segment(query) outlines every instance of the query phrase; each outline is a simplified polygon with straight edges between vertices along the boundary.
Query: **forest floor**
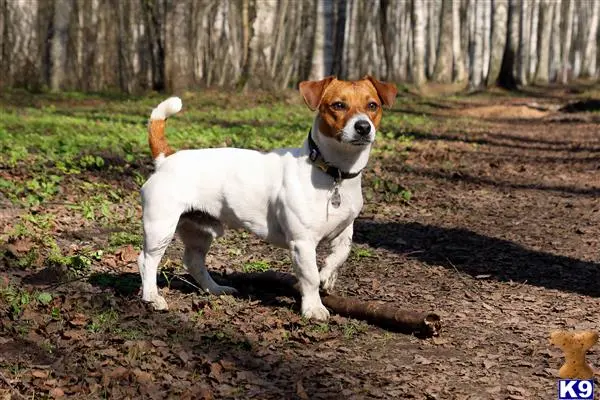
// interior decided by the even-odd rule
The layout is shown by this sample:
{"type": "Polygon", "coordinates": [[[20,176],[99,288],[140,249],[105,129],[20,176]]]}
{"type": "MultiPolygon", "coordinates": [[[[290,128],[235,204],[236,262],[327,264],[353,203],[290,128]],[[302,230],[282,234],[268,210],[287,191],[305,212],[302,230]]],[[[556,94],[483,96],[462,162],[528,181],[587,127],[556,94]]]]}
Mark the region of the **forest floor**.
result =
{"type": "MultiPolygon", "coordinates": [[[[3,242],[0,255],[0,398],[221,399],[342,399],[555,399],[558,369],[563,363],[562,352],[548,344],[549,333],[555,329],[599,329],[600,312],[600,107],[593,101],[576,102],[600,94],[587,88],[549,88],[512,93],[498,91],[463,96],[422,98],[401,92],[394,109],[386,112],[374,153],[363,179],[365,206],[355,225],[354,248],[340,275],[338,294],[396,303],[402,307],[440,313],[445,327],[439,337],[427,339],[391,332],[356,320],[335,316],[327,323],[313,323],[300,318],[295,298],[242,288],[242,296],[209,297],[197,291],[181,265],[181,243],[175,239],[164,260],[159,282],[171,308],[167,313],[153,312],[140,301],[136,259],[141,240],[139,188],[152,169],[145,133],[146,118],[160,97],[132,98],[80,94],[40,95],[16,92],[0,93],[0,226],[3,242]]],[[[166,133],[175,148],[229,145],[260,149],[301,144],[313,118],[295,94],[232,94],[210,91],[183,95],[185,111],[171,119],[166,133]]],[[[214,245],[207,262],[212,272],[292,271],[286,251],[269,246],[245,232],[230,231],[214,245]]],[[[588,353],[588,361],[600,367],[599,344],[588,353]]]]}

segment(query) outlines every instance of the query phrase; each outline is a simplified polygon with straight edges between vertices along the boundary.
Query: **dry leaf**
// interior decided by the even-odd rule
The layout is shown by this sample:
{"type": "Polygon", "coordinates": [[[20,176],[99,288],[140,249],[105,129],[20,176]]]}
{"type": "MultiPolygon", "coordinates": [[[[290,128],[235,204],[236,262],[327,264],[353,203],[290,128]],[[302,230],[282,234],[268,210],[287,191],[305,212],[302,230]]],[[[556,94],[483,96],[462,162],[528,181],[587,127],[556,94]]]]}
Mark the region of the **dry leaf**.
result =
{"type": "Polygon", "coordinates": [[[167,343],[161,340],[152,340],[151,343],[156,347],[167,347],[167,343]]]}
{"type": "Polygon", "coordinates": [[[296,382],[296,393],[299,398],[303,400],[309,400],[309,397],[304,388],[301,380],[296,382]]]}
{"type": "Polygon", "coordinates": [[[33,370],[31,375],[37,378],[41,378],[44,379],[48,377],[49,375],[49,371],[45,370],[33,370]]]}
{"type": "Polygon", "coordinates": [[[50,396],[51,396],[55,398],[62,397],[65,395],[64,391],[60,388],[54,388],[49,392],[50,396]]]}
{"type": "Polygon", "coordinates": [[[219,383],[223,381],[222,371],[223,367],[217,362],[215,363],[211,363],[209,377],[214,379],[219,383]]]}
{"type": "Polygon", "coordinates": [[[119,259],[124,262],[129,263],[136,261],[138,257],[139,253],[137,250],[136,251],[130,243],[129,245],[122,247],[116,251],[116,254],[119,255],[119,259]]]}

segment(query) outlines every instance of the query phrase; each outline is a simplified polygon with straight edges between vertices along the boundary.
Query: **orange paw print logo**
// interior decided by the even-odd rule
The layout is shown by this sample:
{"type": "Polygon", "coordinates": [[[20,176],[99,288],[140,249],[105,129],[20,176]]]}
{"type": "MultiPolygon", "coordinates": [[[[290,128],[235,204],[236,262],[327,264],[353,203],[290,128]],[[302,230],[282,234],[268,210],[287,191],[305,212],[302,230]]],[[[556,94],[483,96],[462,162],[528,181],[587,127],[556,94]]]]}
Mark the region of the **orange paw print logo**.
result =
{"type": "Polygon", "coordinates": [[[587,363],[585,358],[587,350],[596,344],[598,340],[598,333],[593,331],[584,331],[578,332],[570,331],[553,331],[550,336],[550,342],[555,346],[559,348],[563,351],[565,358],[565,364],[560,368],[559,373],[560,378],[565,379],[592,379],[594,375],[594,371],[591,366],[587,363]]]}

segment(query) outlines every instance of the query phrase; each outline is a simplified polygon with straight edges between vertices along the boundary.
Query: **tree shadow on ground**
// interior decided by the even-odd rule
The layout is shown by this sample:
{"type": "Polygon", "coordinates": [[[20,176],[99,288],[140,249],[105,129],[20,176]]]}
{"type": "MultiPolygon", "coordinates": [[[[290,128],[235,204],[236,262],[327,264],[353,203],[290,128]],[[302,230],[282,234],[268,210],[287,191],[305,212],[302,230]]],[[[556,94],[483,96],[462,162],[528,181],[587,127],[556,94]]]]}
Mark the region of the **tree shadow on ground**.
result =
{"type": "Polygon", "coordinates": [[[600,144],[596,146],[590,143],[580,143],[569,141],[539,140],[510,134],[486,133],[484,137],[471,137],[463,133],[459,134],[439,134],[422,131],[412,131],[408,132],[396,132],[395,137],[406,136],[410,136],[419,141],[438,141],[459,142],[482,145],[503,147],[516,149],[548,151],[566,151],[575,153],[586,152],[600,151],[600,144]]]}
{"type": "Polygon", "coordinates": [[[416,223],[400,223],[396,222],[382,223],[365,220],[356,220],[354,241],[382,248],[405,254],[431,265],[440,265],[450,269],[456,269],[472,276],[489,275],[498,281],[510,281],[591,296],[600,297],[600,264],[596,263],[529,249],[519,244],[506,240],[489,237],[461,228],[446,228],[416,223]]]}
{"type": "Polygon", "coordinates": [[[436,179],[440,179],[452,182],[463,182],[472,184],[489,186],[506,189],[531,190],[539,190],[551,192],[555,192],[572,195],[595,197],[600,195],[600,187],[595,187],[585,188],[573,186],[559,185],[550,185],[535,183],[517,183],[510,181],[503,181],[491,178],[471,175],[465,172],[436,170],[425,168],[410,167],[410,172],[416,175],[425,176],[436,179]]]}

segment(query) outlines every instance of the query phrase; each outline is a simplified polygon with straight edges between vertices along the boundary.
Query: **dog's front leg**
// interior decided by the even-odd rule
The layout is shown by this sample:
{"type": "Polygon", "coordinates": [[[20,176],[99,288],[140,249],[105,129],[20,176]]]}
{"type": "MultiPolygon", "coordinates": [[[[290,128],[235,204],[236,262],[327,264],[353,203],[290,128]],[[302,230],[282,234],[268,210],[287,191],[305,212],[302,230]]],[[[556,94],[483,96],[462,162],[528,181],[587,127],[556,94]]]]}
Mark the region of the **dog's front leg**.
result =
{"type": "Polygon", "coordinates": [[[330,251],[328,256],[326,257],[324,265],[320,272],[320,281],[322,289],[327,293],[331,293],[335,285],[337,279],[339,267],[346,261],[351,250],[351,246],[353,233],[353,225],[352,223],[330,242],[330,251]]]}
{"type": "Polygon", "coordinates": [[[329,317],[329,313],[322,303],[319,293],[319,273],[316,260],[316,247],[315,243],[309,240],[302,240],[300,241],[292,241],[290,245],[292,261],[295,272],[298,279],[302,298],[301,303],[301,312],[304,317],[321,321],[326,321],[329,317]]]}

